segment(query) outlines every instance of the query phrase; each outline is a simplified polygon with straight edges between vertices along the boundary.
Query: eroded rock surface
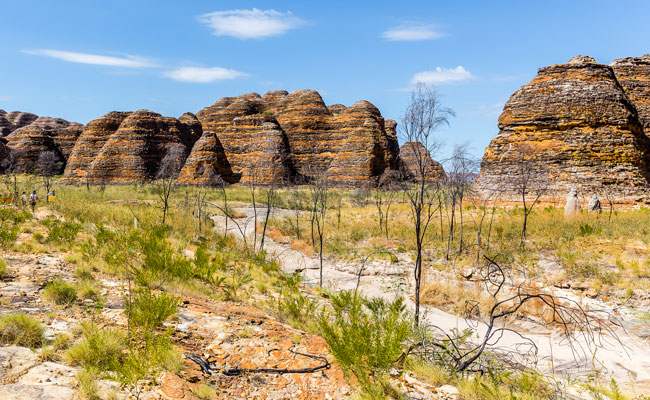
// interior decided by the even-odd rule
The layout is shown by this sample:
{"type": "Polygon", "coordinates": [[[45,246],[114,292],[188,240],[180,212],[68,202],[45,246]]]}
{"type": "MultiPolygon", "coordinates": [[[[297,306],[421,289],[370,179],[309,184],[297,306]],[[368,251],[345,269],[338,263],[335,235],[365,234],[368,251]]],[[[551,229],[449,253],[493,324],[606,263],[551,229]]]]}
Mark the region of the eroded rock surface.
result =
{"type": "Polygon", "coordinates": [[[446,175],[442,165],[438,162],[432,159],[429,151],[421,142],[406,142],[400,149],[400,161],[402,173],[406,179],[419,179],[423,171],[428,180],[439,180],[444,179],[446,175]],[[424,171],[420,170],[424,167],[424,171]]]}
{"type": "Polygon", "coordinates": [[[515,92],[505,105],[498,124],[500,131],[487,148],[482,161],[479,183],[486,187],[498,185],[521,174],[521,159],[536,160],[546,171],[552,183],[551,192],[564,193],[574,185],[580,190],[599,192],[610,190],[620,193],[637,193],[647,183],[650,176],[649,159],[650,142],[644,132],[644,128],[634,103],[625,92],[643,94],[639,85],[628,83],[629,90],[623,89],[614,70],[626,71],[632,77],[641,66],[628,67],[630,63],[621,61],[614,67],[597,63],[589,56],[576,56],[568,63],[541,68],[535,78],[515,92]]]}
{"type": "Polygon", "coordinates": [[[227,97],[196,113],[205,131],[214,132],[222,144],[233,171],[243,181],[250,180],[253,175],[261,176],[262,183],[280,182],[289,179],[298,180],[306,176],[326,176],[333,184],[344,185],[367,184],[377,180],[388,170],[396,168],[397,160],[396,141],[394,133],[394,122],[389,123],[389,129],[377,108],[367,101],[361,101],[350,107],[338,104],[327,107],[318,92],[311,90],[302,90],[289,93],[281,90],[267,92],[263,97],[255,93],[249,93],[235,98],[227,97]]]}
{"type": "Polygon", "coordinates": [[[131,113],[112,112],[97,120],[90,122],[82,133],[71,153],[69,163],[65,171],[64,181],[81,182],[125,183],[142,181],[154,178],[165,155],[174,148],[180,148],[183,160],[202,132],[194,116],[187,113],[179,119],[168,117],[146,110],[139,110],[131,113]]]}

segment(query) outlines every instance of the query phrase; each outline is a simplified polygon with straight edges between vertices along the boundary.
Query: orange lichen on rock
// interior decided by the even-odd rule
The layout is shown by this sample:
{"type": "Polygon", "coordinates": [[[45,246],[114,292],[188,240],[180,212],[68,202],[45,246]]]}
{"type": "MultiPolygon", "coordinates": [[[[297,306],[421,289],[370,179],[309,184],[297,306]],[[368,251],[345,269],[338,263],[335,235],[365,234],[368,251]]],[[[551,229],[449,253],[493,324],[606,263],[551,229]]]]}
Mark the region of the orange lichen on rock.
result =
{"type": "MultiPolygon", "coordinates": [[[[592,192],[612,190],[618,193],[636,193],[647,184],[650,176],[650,141],[644,133],[644,128],[634,103],[628,97],[619,83],[617,70],[630,72],[629,61],[616,63],[618,68],[596,63],[590,56],[576,56],[568,63],[541,68],[535,78],[512,95],[499,118],[499,132],[487,148],[482,161],[478,183],[484,187],[496,187],[518,176],[524,147],[533,150],[532,156],[552,179],[551,192],[566,192],[573,186],[592,192]]],[[[639,86],[630,84],[630,91],[639,86]]]]}

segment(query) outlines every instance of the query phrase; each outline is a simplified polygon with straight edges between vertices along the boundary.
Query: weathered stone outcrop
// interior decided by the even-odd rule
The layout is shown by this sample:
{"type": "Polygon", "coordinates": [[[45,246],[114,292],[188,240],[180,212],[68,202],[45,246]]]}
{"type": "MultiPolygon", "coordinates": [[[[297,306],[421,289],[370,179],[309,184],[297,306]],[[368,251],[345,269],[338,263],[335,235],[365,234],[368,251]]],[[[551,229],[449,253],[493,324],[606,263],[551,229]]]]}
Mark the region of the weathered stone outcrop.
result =
{"type": "Polygon", "coordinates": [[[28,125],[35,121],[38,117],[37,115],[30,113],[17,111],[7,112],[4,110],[0,110],[0,136],[4,137],[8,135],[12,132],[18,129],[28,125]]]}
{"type": "Polygon", "coordinates": [[[499,119],[499,133],[486,150],[482,161],[479,185],[487,187],[514,181],[519,176],[523,159],[528,159],[544,169],[552,183],[550,192],[565,193],[573,186],[592,192],[601,192],[610,188],[619,193],[637,193],[640,188],[647,184],[650,176],[649,159],[650,141],[645,134],[635,104],[631,102],[618,80],[612,67],[596,63],[591,57],[577,56],[568,63],[541,68],[533,80],[519,89],[507,102],[499,119]]]}
{"type": "Polygon", "coordinates": [[[183,160],[201,132],[193,115],[187,114],[182,117],[183,121],[170,117],[164,117],[159,114],[146,110],[139,110],[131,113],[112,112],[97,120],[90,122],[82,133],[73,150],[63,180],[74,182],[83,182],[87,180],[92,182],[119,183],[136,182],[154,178],[165,155],[174,148],[180,148],[183,160]]]}
{"type": "Polygon", "coordinates": [[[62,172],[73,145],[83,128],[81,124],[69,122],[61,118],[39,117],[29,124],[21,128],[15,130],[6,137],[7,147],[15,152],[16,157],[12,161],[15,165],[17,171],[26,172],[31,172],[37,169],[47,169],[47,172],[58,174],[62,172]],[[54,159],[49,162],[39,166],[39,156],[46,152],[54,153],[54,159]]]}
{"type": "Polygon", "coordinates": [[[130,112],[119,112],[113,111],[98,119],[89,122],[84,129],[77,141],[69,157],[65,171],[63,180],[71,182],[85,182],[90,178],[89,173],[92,162],[102,149],[104,145],[112,135],[116,132],[123,120],[131,114],[130,112]]]}
{"type": "Polygon", "coordinates": [[[446,174],[441,164],[431,158],[431,154],[423,144],[419,142],[407,142],[402,145],[399,153],[400,167],[401,173],[406,180],[419,179],[421,174],[420,165],[425,168],[424,173],[428,180],[440,180],[445,178],[446,174]]]}
{"type": "Polygon", "coordinates": [[[619,83],[627,96],[634,105],[638,113],[639,119],[643,125],[646,135],[650,137],[650,55],[647,54],[641,57],[632,57],[617,59],[610,64],[619,83]]]}
{"type": "Polygon", "coordinates": [[[339,104],[327,107],[318,92],[311,90],[302,90],[289,93],[282,90],[268,91],[263,97],[255,93],[246,94],[235,98],[227,97],[196,113],[206,132],[214,132],[221,143],[232,169],[245,182],[254,169],[258,175],[262,169],[265,183],[275,181],[325,175],[333,184],[344,185],[368,184],[377,181],[387,170],[396,169],[398,148],[394,132],[394,121],[389,124],[392,133],[387,132],[385,121],[377,109],[364,100],[348,108],[339,104]],[[273,166],[273,170],[263,171],[273,166]]]}

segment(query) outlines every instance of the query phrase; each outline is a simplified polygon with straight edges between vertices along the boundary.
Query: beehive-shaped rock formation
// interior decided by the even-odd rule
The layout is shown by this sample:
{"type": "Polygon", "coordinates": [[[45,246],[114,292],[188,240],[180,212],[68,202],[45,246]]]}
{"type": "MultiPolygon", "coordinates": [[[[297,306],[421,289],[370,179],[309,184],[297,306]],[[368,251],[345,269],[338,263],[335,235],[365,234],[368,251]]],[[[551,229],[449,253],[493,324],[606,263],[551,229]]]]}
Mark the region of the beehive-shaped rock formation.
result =
{"type": "Polygon", "coordinates": [[[632,57],[617,59],[610,64],[619,83],[630,100],[634,105],[637,111],[640,121],[643,125],[646,135],[650,136],[650,55],[647,54],[641,57],[632,57]]]}
{"type": "Polygon", "coordinates": [[[236,178],[246,182],[253,171],[266,183],[306,178],[310,176],[325,175],[333,184],[344,185],[368,184],[376,181],[388,170],[396,168],[398,151],[394,134],[394,122],[388,123],[393,132],[387,133],[386,123],[376,107],[364,100],[348,108],[339,104],[327,107],[318,92],[311,90],[302,90],[289,93],[282,90],[268,91],[263,97],[255,93],[249,93],[235,98],[227,97],[196,113],[206,132],[214,132],[221,143],[236,178]]]}
{"type": "Polygon", "coordinates": [[[29,124],[15,130],[6,137],[8,148],[15,151],[16,157],[13,161],[17,171],[26,172],[32,172],[38,169],[48,168],[45,172],[58,174],[62,172],[73,145],[83,128],[81,124],[69,122],[61,118],[39,117],[29,124]],[[39,165],[38,161],[41,154],[52,151],[56,160],[55,164],[39,165]]]}
{"type": "Polygon", "coordinates": [[[429,151],[421,142],[405,142],[400,149],[400,164],[402,176],[408,180],[420,180],[423,172],[428,181],[444,179],[446,175],[444,169],[440,163],[432,159],[429,151]],[[422,167],[424,170],[420,171],[422,167]]]}
{"type": "Polygon", "coordinates": [[[8,135],[12,132],[18,129],[30,124],[39,117],[35,114],[17,111],[8,112],[0,109],[0,138],[8,135]]]}
{"type": "Polygon", "coordinates": [[[155,178],[162,159],[174,147],[182,149],[186,157],[201,131],[200,130],[193,115],[189,114],[182,117],[183,121],[170,117],[164,117],[159,114],[146,110],[140,110],[132,113],[112,112],[97,120],[90,122],[85,128],[72,151],[63,179],[70,182],[86,182],[125,183],[142,181],[155,178]]]}
{"type": "MultiPolygon", "coordinates": [[[[512,95],[499,118],[499,133],[486,150],[482,161],[479,184],[486,187],[495,186],[514,181],[520,172],[521,159],[526,157],[531,158],[543,167],[552,184],[551,191],[566,193],[572,185],[590,192],[598,192],[612,188],[619,192],[633,192],[648,183],[650,142],[645,134],[636,109],[619,83],[612,67],[596,63],[591,57],[577,56],[568,63],[541,68],[535,78],[512,95]]],[[[636,91],[637,86],[629,84],[629,92],[636,91]]]]}

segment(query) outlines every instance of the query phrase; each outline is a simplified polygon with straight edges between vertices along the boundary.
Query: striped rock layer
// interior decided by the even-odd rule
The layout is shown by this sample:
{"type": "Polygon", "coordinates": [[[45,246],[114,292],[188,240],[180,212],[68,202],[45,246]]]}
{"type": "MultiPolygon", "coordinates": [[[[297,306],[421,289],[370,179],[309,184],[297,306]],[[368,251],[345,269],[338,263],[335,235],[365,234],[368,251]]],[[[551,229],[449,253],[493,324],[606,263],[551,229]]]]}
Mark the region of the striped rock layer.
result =
{"type": "MultiPolygon", "coordinates": [[[[326,106],[318,92],[311,90],[302,90],[289,93],[285,91],[277,90],[266,93],[263,97],[256,93],[245,94],[238,97],[227,97],[220,99],[213,105],[198,112],[197,116],[202,124],[204,132],[213,132],[221,144],[234,175],[230,180],[245,182],[255,180],[263,184],[285,182],[289,180],[297,181],[312,176],[326,176],[331,183],[339,185],[357,185],[375,183],[386,172],[397,168],[398,149],[394,121],[384,119],[377,108],[367,101],[361,101],[347,108],[341,104],[326,106]]],[[[202,157],[195,157],[191,154],[184,169],[193,170],[199,169],[191,163],[195,159],[205,159],[205,153],[202,157]]],[[[184,183],[193,183],[190,174],[184,174],[184,183]]],[[[203,144],[192,152],[205,152],[203,144]]]]}
{"type": "Polygon", "coordinates": [[[83,125],[76,123],[72,123],[60,118],[40,117],[32,119],[33,114],[25,113],[20,113],[23,119],[21,123],[31,119],[30,123],[14,130],[4,138],[7,148],[15,151],[16,156],[15,161],[17,171],[26,172],[31,172],[44,167],[38,164],[39,157],[42,153],[49,152],[54,153],[57,163],[48,167],[52,170],[42,172],[58,174],[62,172],[66,162],[77,139],[81,133],[83,125]]]}
{"type": "Polygon", "coordinates": [[[480,186],[488,188],[516,181],[521,172],[522,159],[528,159],[534,165],[541,166],[551,183],[550,192],[566,193],[573,186],[588,192],[602,192],[612,190],[617,193],[636,193],[647,184],[650,177],[650,141],[643,130],[648,124],[648,80],[650,76],[647,66],[647,58],[617,60],[610,66],[596,63],[590,56],[576,56],[568,63],[541,68],[534,79],[514,93],[505,105],[498,122],[499,132],[489,145],[483,157],[478,182],[480,186]]]}
{"type": "Polygon", "coordinates": [[[158,171],[163,158],[173,148],[181,148],[185,158],[201,133],[200,125],[193,115],[187,113],[179,119],[168,117],[146,110],[139,110],[134,112],[111,112],[96,120],[89,122],[76,143],[70,155],[65,171],[63,180],[70,182],[90,182],[121,183],[136,182],[153,179],[158,171]]]}
{"type": "Polygon", "coordinates": [[[446,174],[441,164],[431,158],[430,152],[421,142],[405,142],[400,149],[400,161],[401,173],[405,178],[413,180],[420,180],[423,175],[429,180],[441,180],[445,178],[446,174]]]}

